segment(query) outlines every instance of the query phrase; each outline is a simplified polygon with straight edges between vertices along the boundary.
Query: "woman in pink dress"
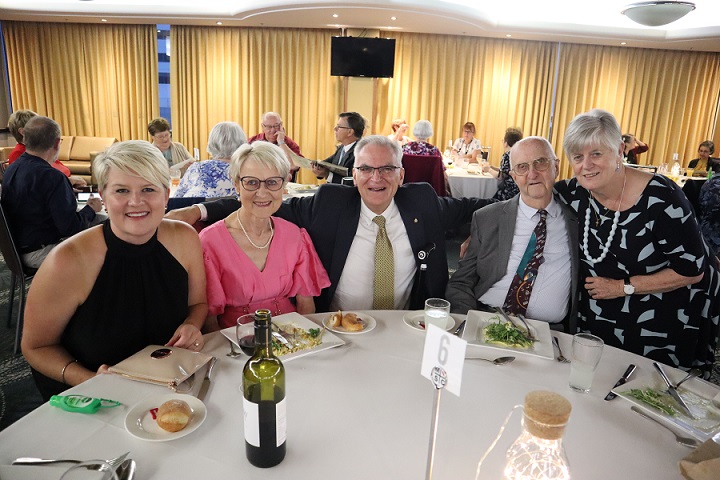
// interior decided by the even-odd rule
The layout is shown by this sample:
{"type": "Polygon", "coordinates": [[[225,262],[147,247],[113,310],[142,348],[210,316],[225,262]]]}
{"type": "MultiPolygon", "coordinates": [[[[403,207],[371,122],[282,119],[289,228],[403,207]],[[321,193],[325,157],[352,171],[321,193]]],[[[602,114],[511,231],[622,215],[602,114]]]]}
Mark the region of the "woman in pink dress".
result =
{"type": "Polygon", "coordinates": [[[282,150],[268,141],[242,145],[231,157],[230,174],[242,204],[241,208],[224,219],[203,230],[200,235],[207,277],[208,317],[204,330],[211,331],[236,325],[237,318],[261,308],[268,309],[275,315],[296,311],[302,314],[315,313],[314,299],[330,282],[306,231],[280,218],[271,217],[281,206],[283,189],[291,167],[282,150]]]}

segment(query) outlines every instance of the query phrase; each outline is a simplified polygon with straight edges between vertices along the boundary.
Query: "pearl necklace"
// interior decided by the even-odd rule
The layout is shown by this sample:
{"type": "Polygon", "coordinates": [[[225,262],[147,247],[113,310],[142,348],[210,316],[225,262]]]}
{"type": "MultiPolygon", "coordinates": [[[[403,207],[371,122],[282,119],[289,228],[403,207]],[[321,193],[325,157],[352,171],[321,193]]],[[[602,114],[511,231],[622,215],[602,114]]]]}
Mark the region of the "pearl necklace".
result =
{"type": "Polygon", "coordinates": [[[589,252],[588,246],[590,223],[590,211],[592,207],[589,204],[585,214],[585,219],[582,248],[585,257],[590,263],[594,264],[602,262],[607,255],[618,226],[620,214],[620,209],[624,195],[627,175],[625,173],[622,191],[620,199],[618,203],[617,209],[613,217],[613,221],[608,238],[603,247],[600,256],[596,258],[592,257],[589,252]]]}
{"type": "Polygon", "coordinates": [[[240,210],[238,209],[236,212],[236,216],[239,224],[244,234],[251,245],[257,249],[266,249],[269,245],[272,240],[274,235],[274,231],[272,222],[269,218],[268,220],[270,228],[270,236],[266,244],[261,246],[254,243],[248,234],[241,221],[239,214],[240,210]]]}

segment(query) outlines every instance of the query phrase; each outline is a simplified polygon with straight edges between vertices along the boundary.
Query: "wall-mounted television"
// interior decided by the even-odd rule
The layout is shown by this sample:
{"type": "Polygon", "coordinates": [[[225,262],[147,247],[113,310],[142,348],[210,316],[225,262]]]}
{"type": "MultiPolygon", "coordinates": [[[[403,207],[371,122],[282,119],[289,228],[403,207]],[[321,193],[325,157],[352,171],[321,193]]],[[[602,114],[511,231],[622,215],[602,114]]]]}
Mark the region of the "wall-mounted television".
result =
{"type": "Polygon", "coordinates": [[[393,78],[395,51],[395,39],[355,37],[332,37],[331,44],[331,76],[338,76],[393,78]]]}

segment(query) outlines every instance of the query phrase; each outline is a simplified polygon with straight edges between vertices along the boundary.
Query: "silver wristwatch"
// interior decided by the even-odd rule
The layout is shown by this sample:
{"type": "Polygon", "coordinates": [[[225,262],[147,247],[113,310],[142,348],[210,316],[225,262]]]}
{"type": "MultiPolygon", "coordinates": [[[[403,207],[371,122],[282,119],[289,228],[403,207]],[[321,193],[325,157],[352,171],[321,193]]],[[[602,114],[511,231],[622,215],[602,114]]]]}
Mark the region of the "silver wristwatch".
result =
{"type": "Polygon", "coordinates": [[[635,292],[635,286],[632,285],[630,281],[630,277],[626,277],[624,281],[624,285],[623,290],[626,296],[627,295],[633,295],[635,292]]]}

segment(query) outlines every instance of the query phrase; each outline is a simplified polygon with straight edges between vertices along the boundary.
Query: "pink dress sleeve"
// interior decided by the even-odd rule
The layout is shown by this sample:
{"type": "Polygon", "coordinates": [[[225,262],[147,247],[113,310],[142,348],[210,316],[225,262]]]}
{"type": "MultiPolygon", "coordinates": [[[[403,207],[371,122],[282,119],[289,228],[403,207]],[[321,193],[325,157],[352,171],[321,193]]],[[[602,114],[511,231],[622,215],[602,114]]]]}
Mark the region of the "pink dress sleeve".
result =
{"type": "Polygon", "coordinates": [[[300,230],[300,242],[298,259],[293,272],[293,283],[288,296],[293,297],[297,295],[306,296],[318,296],[323,288],[329,287],[330,283],[329,278],[319,258],[312,242],[306,230],[302,227],[300,230]]]}
{"type": "Polygon", "coordinates": [[[206,287],[208,307],[208,315],[218,315],[223,313],[227,302],[224,289],[221,282],[221,273],[223,270],[223,259],[221,253],[224,249],[222,237],[218,235],[220,227],[216,225],[204,229],[200,234],[200,238],[203,251],[204,264],[206,275],[206,287]]]}

